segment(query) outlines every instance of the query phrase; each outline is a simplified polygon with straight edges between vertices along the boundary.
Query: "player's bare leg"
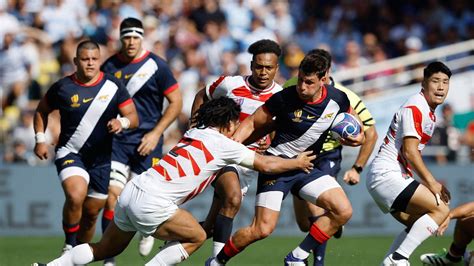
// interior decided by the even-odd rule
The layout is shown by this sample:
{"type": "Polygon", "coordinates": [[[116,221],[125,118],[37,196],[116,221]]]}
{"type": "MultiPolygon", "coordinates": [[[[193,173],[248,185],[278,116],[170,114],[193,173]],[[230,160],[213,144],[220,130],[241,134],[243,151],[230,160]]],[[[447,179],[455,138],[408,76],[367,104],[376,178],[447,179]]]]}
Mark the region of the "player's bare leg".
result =
{"type": "MultiPolygon", "coordinates": [[[[217,178],[215,186],[215,192],[217,195],[220,204],[213,204],[212,207],[216,207],[219,210],[215,217],[207,217],[215,220],[210,221],[213,225],[213,256],[216,256],[230,237],[232,233],[233,219],[237,214],[241,206],[242,196],[238,174],[233,171],[223,171],[217,178]]],[[[210,213],[214,212],[212,209],[210,213]]]]}
{"type": "Polygon", "coordinates": [[[67,251],[76,245],[76,241],[77,233],[79,230],[79,224],[81,219],[83,203],[86,198],[87,194],[88,185],[84,177],[80,176],[70,176],[63,181],[62,185],[65,196],[65,202],[63,208],[63,227],[65,234],[65,245],[63,251],[67,251]]]}
{"type": "Polygon", "coordinates": [[[312,250],[323,244],[346,223],[352,215],[352,208],[350,202],[341,187],[334,187],[322,192],[315,201],[316,205],[324,209],[326,212],[320,216],[311,226],[309,233],[299,246],[289,253],[285,259],[285,261],[297,261],[303,263],[307,258],[312,250]]]}
{"type": "Polygon", "coordinates": [[[391,250],[395,250],[384,259],[384,263],[395,260],[403,260],[407,261],[409,257],[415,249],[417,247],[430,236],[435,233],[439,226],[447,216],[449,212],[448,206],[443,202],[438,202],[435,196],[428,188],[423,185],[419,185],[412,196],[406,208],[405,213],[401,213],[397,212],[392,214],[396,219],[411,229],[407,232],[401,232],[392,245],[391,250]]]}
{"type": "Polygon", "coordinates": [[[60,257],[46,264],[52,266],[73,265],[82,265],[97,261],[120,254],[129,244],[136,232],[126,232],[121,230],[112,222],[98,243],[90,244],[82,244],[75,247],[69,252],[65,253],[60,257]]]}
{"type": "Polygon", "coordinates": [[[95,232],[96,222],[98,217],[101,210],[104,206],[106,201],[105,199],[100,199],[91,197],[87,197],[85,201],[84,200],[82,215],[80,223],[80,228],[78,232],[77,239],[80,243],[87,243],[91,242],[95,232]]]}
{"type": "Polygon", "coordinates": [[[162,224],[158,228],[153,235],[156,238],[169,241],[165,246],[161,248],[157,255],[145,265],[172,265],[180,263],[187,258],[201,246],[206,239],[206,234],[196,219],[186,210],[178,209],[175,214],[162,224]]]}
{"type": "MultiPolygon", "coordinates": [[[[118,187],[120,186],[111,185],[109,184],[108,192],[108,196],[104,207],[103,215],[101,221],[102,232],[105,232],[108,226],[113,220],[114,215],[114,211],[118,198],[118,197],[123,189],[123,186],[118,187]]],[[[104,259],[104,265],[115,265],[115,260],[114,256],[109,258],[104,259]]]]}

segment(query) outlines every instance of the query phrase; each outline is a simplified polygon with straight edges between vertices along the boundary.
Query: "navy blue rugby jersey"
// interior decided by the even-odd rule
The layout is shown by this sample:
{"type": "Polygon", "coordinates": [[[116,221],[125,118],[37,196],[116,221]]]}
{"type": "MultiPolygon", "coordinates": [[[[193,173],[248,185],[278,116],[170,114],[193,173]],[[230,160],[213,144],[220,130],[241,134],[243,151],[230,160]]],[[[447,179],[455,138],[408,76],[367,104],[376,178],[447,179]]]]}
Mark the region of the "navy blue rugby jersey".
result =
{"type": "Polygon", "coordinates": [[[45,97],[50,108],[55,109],[59,109],[60,117],[61,130],[57,147],[57,157],[61,158],[70,153],[86,153],[90,152],[99,153],[111,153],[112,134],[108,132],[107,125],[108,121],[117,116],[120,107],[132,103],[129,93],[125,88],[122,83],[111,75],[100,72],[99,78],[94,84],[86,85],[76,79],[75,74],[65,77],[54,83],[47,92],[45,97]]]}
{"type": "Polygon", "coordinates": [[[350,103],[346,94],[330,85],[324,85],[322,88],[322,96],[317,102],[305,102],[298,97],[295,85],[281,91],[273,95],[263,106],[271,115],[275,117],[276,129],[276,134],[267,152],[274,155],[291,158],[304,151],[312,150],[314,154],[319,154],[334,119],[340,112],[350,112],[350,103]]]}
{"type": "Polygon", "coordinates": [[[156,55],[148,51],[144,55],[128,63],[121,54],[116,54],[108,59],[101,67],[102,71],[112,74],[124,83],[135,104],[139,118],[139,125],[137,130],[132,130],[126,131],[122,134],[119,134],[118,138],[129,141],[134,142],[140,141],[143,134],[154,128],[162,116],[163,103],[165,95],[179,88],[178,84],[166,62],[156,55]]]}

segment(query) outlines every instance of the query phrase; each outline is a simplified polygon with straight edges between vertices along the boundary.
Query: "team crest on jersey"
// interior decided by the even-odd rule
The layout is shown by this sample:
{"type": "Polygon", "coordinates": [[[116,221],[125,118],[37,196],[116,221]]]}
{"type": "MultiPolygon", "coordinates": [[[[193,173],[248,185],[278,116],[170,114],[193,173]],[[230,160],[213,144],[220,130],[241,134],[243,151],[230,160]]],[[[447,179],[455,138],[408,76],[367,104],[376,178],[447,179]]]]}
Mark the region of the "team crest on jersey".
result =
{"type": "Polygon", "coordinates": [[[244,99],[242,98],[237,98],[233,100],[240,106],[242,106],[244,102],[244,99]]]}
{"type": "Polygon", "coordinates": [[[151,167],[155,166],[159,164],[160,158],[154,157],[153,156],[152,161],[151,165],[152,163],[151,167]]]}
{"type": "Polygon", "coordinates": [[[327,114],[321,119],[331,119],[333,117],[334,113],[335,112],[327,114]]]}
{"type": "Polygon", "coordinates": [[[426,125],[423,131],[426,133],[426,134],[431,136],[433,132],[434,128],[434,123],[430,123],[426,125]]]}
{"type": "Polygon", "coordinates": [[[276,180],[268,180],[264,182],[264,185],[267,186],[271,186],[275,184],[276,182],[276,180]]]}
{"type": "Polygon", "coordinates": [[[62,164],[63,166],[68,165],[74,163],[74,160],[72,159],[68,159],[70,160],[65,160],[62,164]]]}
{"type": "Polygon", "coordinates": [[[72,103],[71,102],[71,107],[76,108],[80,106],[79,99],[79,95],[77,94],[75,94],[70,98],[72,103]]]}
{"type": "Polygon", "coordinates": [[[294,111],[294,118],[291,120],[294,122],[298,122],[296,123],[302,122],[301,115],[302,117],[303,111],[302,109],[296,109],[298,110],[294,111]]]}
{"type": "Polygon", "coordinates": [[[116,72],[115,72],[114,76],[119,79],[121,79],[122,75],[122,71],[120,70],[116,72]]]}

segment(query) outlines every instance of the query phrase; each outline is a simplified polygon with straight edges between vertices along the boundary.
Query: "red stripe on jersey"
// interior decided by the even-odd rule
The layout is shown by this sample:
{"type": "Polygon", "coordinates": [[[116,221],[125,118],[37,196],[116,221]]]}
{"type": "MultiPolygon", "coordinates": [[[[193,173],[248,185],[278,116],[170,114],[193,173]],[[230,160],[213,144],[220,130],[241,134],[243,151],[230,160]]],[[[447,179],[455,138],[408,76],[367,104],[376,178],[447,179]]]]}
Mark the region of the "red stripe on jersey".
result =
{"type": "Polygon", "coordinates": [[[161,159],[178,169],[179,177],[184,177],[185,175],[185,173],[183,169],[177,160],[168,155],[167,155],[161,159]]]}
{"type": "Polygon", "coordinates": [[[174,150],[178,155],[180,155],[185,158],[189,160],[190,160],[193,170],[194,174],[197,175],[199,174],[201,169],[200,168],[197,163],[191,155],[188,150],[180,149],[179,148],[174,150]]]}
{"type": "Polygon", "coordinates": [[[164,169],[161,165],[158,165],[151,167],[156,171],[162,176],[164,177],[166,181],[171,181],[171,179],[166,169],[164,169]]]}
{"type": "Polygon", "coordinates": [[[212,99],[212,97],[213,93],[217,87],[225,78],[225,76],[220,76],[209,88],[209,94],[212,99]]]}
{"type": "Polygon", "coordinates": [[[418,107],[414,106],[408,106],[405,108],[409,108],[412,110],[412,114],[415,128],[419,136],[421,137],[423,136],[422,125],[422,114],[418,107]]]}
{"type": "Polygon", "coordinates": [[[163,94],[166,95],[174,91],[179,88],[179,84],[177,83],[164,90],[163,94]]]}
{"type": "Polygon", "coordinates": [[[102,81],[104,74],[103,72],[99,72],[99,75],[97,79],[94,83],[88,85],[84,83],[83,83],[77,79],[77,72],[70,76],[74,83],[75,83],[80,86],[85,87],[90,87],[94,86],[98,84],[102,81]]]}
{"type": "Polygon", "coordinates": [[[259,93],[261,94],[255,94],[246,87],[245,86],[241,86],[231,91],[234,96],[241,97],[251,99],[262,102],[268,101],[267,100],[274,94],[270,93],[265,94],[259,93]]]}
{"type": "Polygon", "coordinates": [[[207,163],[213,160],[214,158],[212,155],[202,142],[197,140],[193,140],[188,144],[190,145],[202,151],[204,151],[203,152],[205,156],[206,162],[207,163]]]}
{"type": "Polygon", "coordinates": [[[133,102],[131,98],[128,99],[118,105],[119,108],[123,108],[123,107],[128,105],[132,103],[133,102]]]}
{"type": "Polygon", "coordinates": [[[249,114],[243,113],[241,112],[239,116],[239,121],[242,121],[246,119],[244,118],[248,118],[247,117],[251,115],[249,114]]]}

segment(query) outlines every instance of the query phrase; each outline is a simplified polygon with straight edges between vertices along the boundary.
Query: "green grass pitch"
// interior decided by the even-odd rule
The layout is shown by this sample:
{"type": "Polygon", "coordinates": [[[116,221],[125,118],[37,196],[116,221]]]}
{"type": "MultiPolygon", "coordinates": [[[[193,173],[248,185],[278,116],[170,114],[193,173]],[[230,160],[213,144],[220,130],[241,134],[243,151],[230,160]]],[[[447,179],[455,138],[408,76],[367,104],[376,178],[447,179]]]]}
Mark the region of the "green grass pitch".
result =
{"type": "MultiPolygon", "coordinates": [[[[393,237],[354,237],[344,236],[340,239],[331,239],[328,245],[326,260],[326,265],[330,266],[380,265],[383,256],[390,245],[393,237]]],[[[15,265],[29,265],[34,262],[46,262],[59,255],[63,241],[63,237],[1,237],[0,242],[0,266],[15,265]]],[[[246,265],[283,265],[283,257],[302,240],[303,235],[296,237],[280,237],[272,236],[264,240],[255,243],[228,263],[229,266],[246,265]]],[[[135,238],[127,249],[117,259],[117,265],[142,265],[153,257],[162,241],[155,242],[154,249],[148,258],[144,259],[138,255],[137,246],[138,242],[135,238]]],[[[418,258],[422,253],[438,251],[445,247],[449,247],[452,237],[434,237],[429,239],[416,249],[410,260],[412,265],[421,265],[418,258]]],[[[200,249],[181,265],[202,265],[211,252],[211,243],[209,239],[200,249]]],[[[90,265],[103,265],[97,262],[90,265]]],[[[472,242],[469,248],[474,249],[472,242]]]]}

